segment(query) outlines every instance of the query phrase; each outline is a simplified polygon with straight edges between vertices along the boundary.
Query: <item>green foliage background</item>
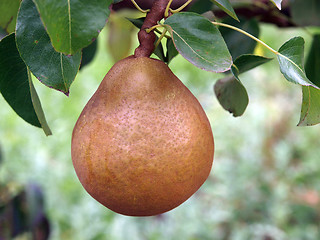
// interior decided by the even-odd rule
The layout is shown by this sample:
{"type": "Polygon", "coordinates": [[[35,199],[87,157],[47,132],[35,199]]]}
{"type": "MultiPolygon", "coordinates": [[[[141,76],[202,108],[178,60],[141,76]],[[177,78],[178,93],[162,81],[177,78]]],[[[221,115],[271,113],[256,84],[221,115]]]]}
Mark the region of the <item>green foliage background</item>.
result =
{"type": "MultiPolygon", "coordinates": [[[[51,225],[51,239],[89,240],[110,239],[115,240],[134,239],[223,239],[228,240],[266,239],[315,240],[320,239],[320,171],[319,126],[309,127],[296,127],[299,117],[299,108],[302,98],[300,86],[288,83],[278,71],[278,65],[275,60],[263,66],[244,74],[241,79],[248,91],[250,103],[244,115],[240,118],[234,118],[221,108],[213,93],[213,85],[222,75],[201,71],[180,57],[174,59],[170,65],[173,71],[190,89],[200,101],[207,113],[211,123],[215,139],[216,148],[214,164],[210,177],[204,185],[193,197],[176,209],[158,217],[138,218],[122,216],[109,211],[90,197],[81,186],[73,169],[70,153],[70,143],[72,130],[78,116],[104,76],[113,63],[106,47],[108,33],[105,29],[100,36],[98,53],[92,63],[81,70],[71,88],[69,98],[34,81],[54,136],[45,137],[43,131],[27,124],[13,112],[9,105],[0,96],[0,143],[4,156],[3,161],[0,166],[0,183],[10,186],[23,185],[34,181],[43,188],[45,195],[45,204],[51,225]]],[[[276,49],[286,40],[302,33],[307,43],[310,38],[303,32],[296,32],[263,26],[261,39],[276,49]]]]}

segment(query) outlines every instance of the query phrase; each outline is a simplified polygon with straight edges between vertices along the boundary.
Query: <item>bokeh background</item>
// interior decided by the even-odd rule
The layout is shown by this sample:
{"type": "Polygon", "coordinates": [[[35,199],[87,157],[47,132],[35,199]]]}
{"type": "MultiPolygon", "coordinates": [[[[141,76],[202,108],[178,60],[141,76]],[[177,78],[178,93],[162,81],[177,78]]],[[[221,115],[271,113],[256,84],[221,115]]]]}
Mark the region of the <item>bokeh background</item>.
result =
{"type": "MultiPolygon", "coordinates": [[[[88,195],[80,184],[73,169],[70,152],[70,141],[73,127],[82,109],[114,62],[107,41],[110,37],[111,28],[105,28],[99,36],[97,53],[91,63],[81,69],[72,86],[69,97],[44,86],[36,80],[34,81],[50,126],[54,136],[46,137],[42,130],[29,125],[17,116],[1,96],[0,101],[0,146],[2,154],[0,165],[0,239],[5,239],[5,232],[13,228],[23,230],[15,239],[32,239],[32,234],[27,231],[29,225],[37,224],[37,239],[45,239],[46,233],[50,232],[49,239],[54,240],[66,239],[71,240],[154,240],[169,239],[204,240],[208,239],[235,240],[316,240],[320,239],[320,159],[319,126],[307,127],[297,127],[302,99],[301,87],[287,82],[281,74],[276,60],[242,75],[241,79],[248,91],[250,102],[246,111],[242,117],[234,118],[220,106],[213,92],[213,84],[224,75],[206,72],[196,68],[181,57],[177,57],[170,63],[170,67],[198,99],[206,111],[212,126],[216,146],[214,163],[210,177],[195,195],[176,209],[158,216],[141,218],[123,216],[106,209],[88,195]]],[[[284,42],[292,37],[299,35],[305,37],[307,53],[311,38],[305,30],[280,29],[267,25],[263,25],[260,38],[277,50],[284,42]]],[[[130,53],[134,52],[137,42],[133,31],[130,53]]],[[[258,46],[256,50],[259,54],[274,57],[264,49],[258,46]]]]}

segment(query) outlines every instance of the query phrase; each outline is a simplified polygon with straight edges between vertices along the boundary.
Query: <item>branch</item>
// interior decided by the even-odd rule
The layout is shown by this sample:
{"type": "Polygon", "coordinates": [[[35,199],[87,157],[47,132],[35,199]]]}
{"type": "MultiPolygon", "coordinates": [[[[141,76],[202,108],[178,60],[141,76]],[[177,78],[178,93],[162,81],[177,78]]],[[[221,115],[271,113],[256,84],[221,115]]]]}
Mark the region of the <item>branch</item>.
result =
{"type": "Polygon", "coordinates": [[[135,57],[150,57],[150,56],[154,50],[154,45],[156,38],[156,36],[154,32],[147,33],[146,30],[157,24],[164,16],[165,11],[168,4],[170,0],[155,0],[150,12],[147,15],[143,25],[138,34],[138,38],[140,45],[136,48],[135,53],[135,57]]]}

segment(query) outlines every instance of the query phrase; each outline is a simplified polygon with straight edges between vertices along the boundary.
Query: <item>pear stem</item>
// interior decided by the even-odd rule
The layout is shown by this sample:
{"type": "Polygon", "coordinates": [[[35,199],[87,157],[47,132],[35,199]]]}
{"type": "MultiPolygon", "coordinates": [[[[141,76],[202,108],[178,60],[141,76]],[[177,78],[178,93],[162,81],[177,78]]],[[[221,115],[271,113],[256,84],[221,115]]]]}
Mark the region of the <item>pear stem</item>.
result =
{"type": "Polygon", "coordinates": [[[192,0],[188,0],[187,2],[180,7],[176,9],[174,9],[174,10],[170,8],[169,11],[170,9],[171,13],[177,13],[181,11],[186,7],[192,2],[192,0]]]}
{"type": "Polygon", "coordinates": [[[265,43],[259,39],[245,31],[236,27],[231,25],[218,22],[212,22],[212,24],[219,26],[220,26],[232,29],[241,33],[249,37],[262,45],[272,52],[277,55],[279,54],[279,52],[275,50],[265,43]]]}
{"type": "Polygon", "coordinates": [[[167,6],[170,1],[171,0],[155,0],[151,9],[147,14],[146,18],[138,34],[138,39],[140,44],[136,49],[134,55],[136,57],[150,57],[155,48],[154,44],[156,39],[156,34],[152,31],[148,33],[147,32],[146,30],[149,29],[158,23],[164,16],[166,9],[167,6]]]}
{"type": "Polygon", "coordinates": [[[144,10],[141,8],[140,7],[135,1],[136,0],[131,0],[131,1],[133,4],[137,9],[138,10],[143,13],[147,13],[151,10],[148,10],[150,9],[144,10]]]}

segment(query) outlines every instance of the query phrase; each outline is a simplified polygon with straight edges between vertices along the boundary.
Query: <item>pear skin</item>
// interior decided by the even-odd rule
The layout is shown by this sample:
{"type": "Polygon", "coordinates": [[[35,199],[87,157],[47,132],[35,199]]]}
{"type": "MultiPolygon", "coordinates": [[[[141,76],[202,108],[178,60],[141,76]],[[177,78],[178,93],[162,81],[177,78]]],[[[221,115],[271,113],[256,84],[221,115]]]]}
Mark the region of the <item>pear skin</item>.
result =
{"type": "Polygon", "coordinates": [[[211,170],[214,152],[214,142],[211,128],[207,117],[199,102],[177,77],[172,72],[164,62],[152,58],[131,56],[116,63],[107,74],[96,91],[83,110],[73,130],[71,151],[73,164],[77,175],[81,183],[88,193],[99,202],[108,208],[118,213],[131,216],[150,216],[160,214],[179,206],[197,191],[207,178],[211,170]]]}

